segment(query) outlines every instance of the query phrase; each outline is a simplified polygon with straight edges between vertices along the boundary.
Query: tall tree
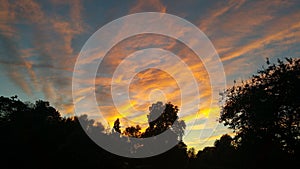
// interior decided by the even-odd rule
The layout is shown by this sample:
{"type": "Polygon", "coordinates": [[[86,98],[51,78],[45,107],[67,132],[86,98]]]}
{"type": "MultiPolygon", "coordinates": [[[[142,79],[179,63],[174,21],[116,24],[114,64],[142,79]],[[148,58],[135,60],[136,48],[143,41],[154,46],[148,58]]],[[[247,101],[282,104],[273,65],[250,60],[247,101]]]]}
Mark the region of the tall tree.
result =
{"type": "Polygon", "coordinates": [[[239,146],[248,146],[248,147],[261,145],[265,151],[268,151],[275,146],[289,153],[294,153],[299,146],[300,130],[300,59],[286,59],[286,62],[279,60],[277,64],[270,65],[269,61],[267,61],[268,67],[259,71],[248,80],[238,85],[236,84],[225,92],[225,104],[222,108],[220,120],[225,125],[234,130],[237,134],[235,138],[236,142],[239,146]]]}
{"type": "Polygon", "coordinates": [[[118,117],[114,123],[114,127],[113,125],[114,132],[115,131],[119,133],[121,133],[120,126],[120,122],[118,117]]]}
{"type": "Polygon", "coordinates": [[[179,108],[170,103],[166,103],[164,106],[162,102],[158,102],[154,104],[149,108],[150,112],[148,116],[147,115],[149,126],[146,130],[142,135],[142,137],[148,137],[155,136],[169,129],[176,135],[178,140],[182,140],[182,138],[184,134],[184,130],[186,126],[184,121],[183,120],[179,120],[178,114],[179,108]]]}

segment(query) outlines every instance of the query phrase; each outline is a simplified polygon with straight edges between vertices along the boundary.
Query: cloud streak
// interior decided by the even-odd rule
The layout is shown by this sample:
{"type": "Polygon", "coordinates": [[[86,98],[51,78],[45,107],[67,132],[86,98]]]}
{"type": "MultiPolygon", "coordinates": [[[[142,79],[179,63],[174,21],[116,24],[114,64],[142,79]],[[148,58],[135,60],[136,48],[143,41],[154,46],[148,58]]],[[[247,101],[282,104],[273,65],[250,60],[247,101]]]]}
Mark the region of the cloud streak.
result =
{"type": "MultiPolygon", "coordinates": [[[[234,79],[246,78],[255,71],[262,63],[265,57],[273,59],[289,56],[298,57],[300,53],[296,50],[300,43],[300,24],[299,6],[297,1],[231,1],[222,2],[218,1],[206,3],[198,1],[183,2],[176,4],[158,0],[144,1],[134,1],[128,6],[116,5],[112,2],[84,3],[80,0],[70,1],[63,1],[55,0],[44,2],[29,0],[24,1],[18,0],[14,1],[0,0],[0,64],[4,71],[0,76],[6,76],[26,94],[33,99],[43,97],[51,102],[65,115],[74,113],[71,91],[72,72],[76,59],[83,44],[95,31],[113,18],[117,18],[127,14],[155,11],[164,13],[168,12],[186,18],[197,26],[208,35],[218,52],[225,67],[225,72],[230,86],[234,79]],[[104,13],[107,9],[113,8],[112,12],[104,13]]],[[[95,82],[99,107],[106,118],[112,123],[117,117],[121,118],[114,106],[111,94],[111,77],[119,64],[129,55],[136,51],[151,47],[165,49],[178,55],[188,66],[199,84],[200,98],[200,111],[190,107],[187,112],[180,112],[181,116],[188,124],[192,124],[192,120],[196,117],[193,113],[197,113],[201,119],[212,119],[211,123],[217,116],[219,111],[218,107],[209,107],[217,101],[212,99],[212,92],[209,74],[201,60],[187,47],[173,39],[158,35],[139,35],[123,41],[109,51],[100,66],[95,82]]],[[[146,113],[135,114],[127,113],[134,121],[145,122],[147,110],[151,101],[155,100],[155,96],[160,99],[164,99],[180,106],[181,92],[177,82],[164,72],[152,69],[137,74],[130,83],[130,93],[131,101],[121,104],[124,109],[131,106],[146,113]]],[[[88,58],[79,64],[87,64],[95,61],[99,56],[97,52],[93,57],[88,58]]],[[[169,66],[167,62],[163,63],[175,74],[181,71],[177,65],[169,66]]],[[[86,85],[93,84],[94,80],[87,77],[82,79],[75,79],[86,85]]],[[[225,132],[224,128],[218,128],[215,136],[210,138],[211,142],[225,132]]],[[[119,83],[128,83],[125,76],[115,77],[119,83]]],[[[200,132],[204,125],[198,123],[193,130],[200,132]]],[[[82,96],[92,89],[74,91],[82,96]]],[[[189,87],[189,78],[183,77],[180,81],[186,81],[185,87],[189,87]]],[[[154,65],[160,62],[159,58],[148,63],[154,65]]],[[[125,126],[131,125],[130,121],[121,121],[125,126]]],[[[197,140],[190,140],[190,145],[196,145],[197,140]]],[[[126,23],[123,24],[121,31],[126,31],[126,23]]],[[[170,22],[167,29],[175,29],[170,22]]],[[[183,35],[187,30],[179,30],[179,34],[183,35]]],[[[6,95],[14,95],[14,88],[6,95]]],[[[84,96],[74,101],[79,102],[84,100],[84,96]]],[[[132,64],[129,68],[133,70],[137,67],[132,64]]],[[[136,65],[144,65],[142,60],[136,65]]],[[[128,69],[123,72],[129,73],[128,69]]],[[[95,111],[92,116],[96,117],[95,111]]]]}
{"type": "Polygon", "coordinates": [[[129,10],[129,13],[135,13],[148,11],[149,12],[156,11],[164,13],[166,13],[167,7],[164,5],[163,4],[160,0],[150,0],[148,1],[138,0],[136,4],[129,10]]]}

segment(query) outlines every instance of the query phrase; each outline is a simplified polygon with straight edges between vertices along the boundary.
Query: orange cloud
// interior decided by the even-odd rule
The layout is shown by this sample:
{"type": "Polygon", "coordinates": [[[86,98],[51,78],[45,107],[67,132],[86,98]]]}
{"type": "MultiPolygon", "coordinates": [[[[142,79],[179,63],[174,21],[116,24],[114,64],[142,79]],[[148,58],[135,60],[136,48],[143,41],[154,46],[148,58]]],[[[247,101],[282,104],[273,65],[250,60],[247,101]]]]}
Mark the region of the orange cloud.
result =
{"type": "MultiPolygon", "coordinates": [[[[272,43],[275,40],[284,40],[282,39],[277,39],[283,29],[282,28],[286,29],[286,25],[295,24],[299,17],[298,14],[286,14],[279,16],[277,15],[281,10],[293,5],[293,2],[281,1],[273,1],[270,3],[265,1],[255,2],[251,2],[239,1],[239,3],[232,1],[225,6],[216,5],[205,20],[199,21],[199,28],[211,36],[214,44],[221,57],[222,61],[227,61],[236,58],[272,43]],[[279,34],[274,36],[273,34],[279,34]],[[247,5],[243,4],[247,3],[247,5]]],[[[292,28],[290,29],[284,33],[292,32],[292,28]]]]}
{"type": "Polygon", "coordinates": [[[150,12],[156,11],[164,13],[166,13],[167,7],[166,9],[166,5],[165,7],[160,0],[151,0],[147,1],[139,0],[138,1],[135,6],[134,6],[130,9],[129,13],[133,13],[149,11],[149,12],[152,11],[150,12]]]}
{"type": "MultiPolygon", "coordinates": [[[[64,52],[65,50],[67,54],[73,54],[72,41],[75,35],[77,35],[83,32],[84,30],[84,25],[81,15],[82,8],[80,0],[75,0],[71,1],[66,1],[65,3],[70,6],[69,18],[70,16],[71,20],[64,20],[50,19],[51,24],[53,24],[53,27],[55,31],[56,31],[63,36],[64,43],[64,52]]],[[[63,2],[61,2],[53,1],[59,4],[63,2]]]]}
{"type": "MultiPolygon", "coordinates": [[[[48,4],[54,8],[64,6],[68,9],[62,13],[44,10],[42,2],[30,0],[23,1],[19,0],[10,2],[5,0],[0,0],[0,37],[5,40],[5,49],[14,62],[8,60],[0,60],[1,64],[4,64],[8,75],[24,92],[30,95],[34,92],[40,92],[64,114],[73,112],[74,108],[71,102],[71,75],[77,54],[74,42],[77,36],[85,33],[87,26],[84,22],[83,5],[81,1],[65,1],[53,0],[48,4]],[[27,44],[33,43],[29,49],[21,49],[24,35],[31,37],[27,44]],[[25,32],[20,29],[22,23],[32,31],[32,34],[25,32]]],[[[132,64],[123,70],[123,74],[116,77],[115,81],[118,85],[131,83],[129,89],[130,101],[124,101],[120,108],[127,111],[120,115],[114,105],[111,94],[111,77],[119,64],[129,55],[136,51],[148,48],[161,48],[173,52],[188,66],[199,85],[200,97],[200,107],[192,106],[179,113],[181,118],[191,125],[196,117],[210,120],[207,125],[197,124],[193,130],[198,131],[207,126],[211,127],[217,123],[214,119],[218,116],[219,110],[215,105],[218,100],[213,100],[210,76],[201,60],[190,49],[174,39],[152,34],[150,35],[138,35],[124,40],[111,49],[103,59],[96,78],[86,77],[82,79],[72,79],[88,86],[95,82],[95,86],[73,92],[81,97],[76,98],[75,103],[83,101],[86,95],[95,88],[99,108],[111,125],[116,118],[120,118],[123,128],[134,123],[127,121],[126,117],[138,122],[145,122],[148,108],[153,100],[165,99],[181,107],[182,94],[186,96],[186,104],[192,104],[194,100],[189,92],[182,93],[177,83],[182,82],[184,88],[189,88],[190,80],[188,73],[184,74],[179,64],[169,65],[171,61],[162,63],[171,72],[176,75],[182,75],[181,79],[175,79],[165,72],[148,69],[137,74],[131,82],[126,78],[126,74],[134,72],[135,67],[150,64],[158,64],[161,60],[156,58],[144,64],[140,59],[136,65],[132,64]],[[129,112],[130,107],[143,111],[144,113],[129,112]]],[[[298,11],[287,11],[288,7],[294,5],[292,1],[274,1],[270,2],[262,1],[257,2],[247,1],[233,1],[213,3],[211,8],[203,12],[202,20],[198,22],[199,28],[205,32],[213,42],[225,65],[226,74],[229,78],[245,76],[254,71],[264,56],[271,56],[283,50],[287,51],[294,43],[299,43],[300,31],[300,16],[298,11]],[[272,48],[265,47],[269,45],[276,46],[272,48]]],[[[129,13],[153,11],[166,12],[167,8],[173,11],[173,5],[167,6],[158,0],[144,1],[140,0],[129,9],[129,13]]],[[[94,62],[104,53],[94,53],[94,51],[87,51],[93,55],[79,64],[83,65],[94,62]]],[[[120,27],[120,34],[127,31],[126,23],[120,27]]],[[[183,11],[188,19],[194,12],[183,11]]],[[[183,35],[188,30],[180,29],[177,35],[183,35]]],[[[170,21],[166,29],[176,29],[170,21]]],[[[96,112],[90,112],[91,117],[98,117],[96,112]]],[[[90,106],[88,100],[83,108],[90,106]]],[[[115,41],[119,40],[117,35],[115,41]]]]}
{"type": "Polygon", "coordinates": [[[30,96],[32,96],[32,92],[30,87],[28,81],[25,80],[23,76],[23,73],[16,69],[10,69],[10,72],[8,72],[9,77],[19,86],[20,86],[23,91],[30,96]]]}
{"type": "Polygon", "coordinates": [[[297,30],[300,28],[300,24],[298,23],[291,26],[290,29],[287,29],[283,30],[271,35],[268,35],[260,39],[254,41],[228,54],[227,54],[222,57],[222,61],[226,61],[240,56],[251,51],[255,49],[260,48],[267,44],[271,43],[275,41],[279,41],[284,39],[288,37],[289,36],[294,36],[288,34],[294,34],[293,31],[293,30],[297,30]]]}
{"type": "Polygon", "coordinates": [[[19,0],[15,2],[14,1],[13,6],[17,17],[19,21],[20,20],[24,19],[27,22],[37,24],[45,23],[45,15],[41,8],[40,4],[36,2],[33,0],[19,0]]]}
{"type": "MultiPolygon", "coordinates": [[[[36,99],[35,93],[43,94],[45,99],[51,102],[63,115],[74,114],[74,108],[71,102],[71,83],[69,75],[73,70],[73,64],[76,59],[72,43],[76,35],[83,33],[85,27],[81,17],[82,7],[80,1],[70,1],[65,4],[70,6],[69,15],[63,16],[59,16],[59,14],[48,13],[42,9],[42,3],[31,0],[23,1],[18,0],[10,2],[10,1],[1,0],[0,5],[0,36],[3,41],[5,54],[3,59],[1,55],[1,62],[5,67],[6,74],[23,92],[34,99],[36,99]],[[19,25],[25,25],[35,33],[27,34],[19,25]],[[31,48],[23,48],[23,41],[25,40],[31,48]],[[23,36],[29,36],[29,39],[23,39],[23,36]]],[[[63,5],[61,4],[52,4],[55,5],[63,5]]]]}
{"type": "Polygon", "coordinates": [[[0,34],[1,34],[8,37],[13,37],[16,32],[15,28],[11,25],[11,24],[15,22],[16,16],[15,18],[15,13],[8,1],[9,0],[1,0],[0,3],[0,34]]]}
{"type": "Polygon", "coordinates": [[[210,11],[205,20],[200,21],[200,23],[199,27],[202,31],[206,33],[210,28],[214,26],[213,24],[215,24],[219,18],[229,11],[234,9],[238,9],[241,6],[246,2],[245,0],[237,1],[232,0],[225,3],[228,3],[226,4],[221,4],[221,3],[216,6],[214,6],[215,9],[210,10],[210,11]]]}
{"type": "MultiPolygon", "coordinates": [[[[119,76],[115,77],[114,82],[120,84],[125,84],[130,83],[129,94],[130,92],[130,102],[124,101],[120,107],[123,113],[119,114],[117,108],[116,110],[110,96],[102,98],[103,95],[107,96],[110,91],[110,87],[111,79],[106,77],[97,77],[96,82],[96,86],[105,86],[106,90],[102,90],[97,93],[98,102],[100,102],[100,109],[104,116],[112,126],[114,120],[118,118],[122,121],[124,126],[133,125],[135,121],[143,124],[147,122],[146,116],[149,112],[148,109],[151,104],[151,97],[153,97],[153,92],[158,90],[162,92],[167,101],[171,101],[172,103],[181,107],[181,91],[177,84],[177,80],[184,82],[188,86],[190,79],[186,76],[182,76],[182,79],[173,79],[168,73],[154,69],[148,69],[137,74],[135,76],[129,83],[124,75],[131,73],[131,70],[135,70],[137,65],[141,66],[149,64],[156,64],[160,63],[160,60],[151,60],[151,63],[144,63],[132,64],[119,76]],[[136,110],[143,112],[142,114],[134,114],[134,112],[129,111],[132,107],[136,110]],[[126,120],[129,116],[133,122],[131,123],[126,120]],[[101,105],[101,101],[106,102],[104,105],[101,105]]],[[[203,117],[208,118],[210,113],[207,109],[211,103],[211,90],[208,73],[198,56],[197,56],[189,49],[182,44],[163,36],[155,35],[140,35],[125,40],[113,47],[105,57],[100,66],[100,72],[99,73],[112,76],[116,68],[124,58],[137,50],[151,47],[158,47],[167,49],[174,52],[184,61],[191,70],[197,81],[200,85],[199,87],[201,100],[200,113],[203,117]]],[[[188,122],[195,119],[198,109],[196,111],[195,107],[191,107],[187,112],[180,112],[182,118],[188,122]]],[[[183,73],[176,64],[171,66],[165,63],[165,67],[175,74],[183,73]]],[[[93,59],[86,59],[83,64],[93,62],[93,59]]],[[[92,82],[94,80],[84,79],[81,83],[92,82]]],[[[94,54],[96,59],[97,54],[94,54]]],[[[189,95],[189,92],[184,94],[189,95]]],[[[192,102],[193,100],[185,102],[192,102]]]]}

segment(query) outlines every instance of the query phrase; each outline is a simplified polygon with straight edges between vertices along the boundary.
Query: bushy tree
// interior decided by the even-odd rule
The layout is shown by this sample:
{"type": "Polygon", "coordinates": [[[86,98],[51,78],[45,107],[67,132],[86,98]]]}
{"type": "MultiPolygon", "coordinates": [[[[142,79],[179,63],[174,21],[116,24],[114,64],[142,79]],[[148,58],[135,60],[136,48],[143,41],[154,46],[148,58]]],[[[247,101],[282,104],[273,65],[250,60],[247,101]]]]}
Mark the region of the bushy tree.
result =
{"type": "Polygon", "coordinates": [[[123,134],[130,137],[134,137],[139,138],[141,135],[141,131],[140,133],[141,127],[138,125],[137,124],[135,128],[134,126],[126,127],[126,128],[123,132],[123,134]]]}
{"type": "Polygon", "coordinates": [[[184,121],[183,120],[179,120],[178,113],[179,110],[178,107],[170,103],[166,103],[164,106],[162,102],[158,102],[154,104],[149,108],[150,112],[148,116],[147,115],[149,126],[146,130],[142,135],[142,137],[148,137],[155,136],[169,129],[175,134],[178,140],[182,140],[183,134],[184,136],[184,131],[186,126],[184,121]]]}
{"type": "Polygon", "coordinates": [[[265,151],[268,151],[276,147],[290,153],[294,153],[299,148],[300,134],[300,59],[286,59],[286,62],[279,60],[277,64],[270,65],[269,61],[267,60],[268,67],[258,71],[258,74],[254,75],[248,80],[240,84],[236,84],[224,92],[225,105],[222,108],[220,119],[220,122],[232,129],[236,132],[235,140],[238,146],[254,147],[258,148],[263,146],[265,151]]]}

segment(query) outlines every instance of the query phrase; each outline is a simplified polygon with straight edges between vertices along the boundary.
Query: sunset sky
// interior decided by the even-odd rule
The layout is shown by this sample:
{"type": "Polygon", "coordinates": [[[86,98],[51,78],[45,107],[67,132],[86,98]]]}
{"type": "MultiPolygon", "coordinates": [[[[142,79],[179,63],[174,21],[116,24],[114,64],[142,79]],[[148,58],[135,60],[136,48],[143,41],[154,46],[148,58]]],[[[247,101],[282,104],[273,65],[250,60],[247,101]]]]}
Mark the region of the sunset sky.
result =
{"type": "MultiPolygon", "coordinates": [[[[55,0],[42,1],[26,0],[0,0],[0,95],[9,96],[18,95],[20,99],[24,101],[47,100],[65,116],[74,115],[74,106],[72,96],[72,78],[75,62],[83,46],[90,36],[104,25],[123,16],[140,12],[159,12],[172,14],[185,19],[198,27],[210,39],[222,61],[226,77],[227,88],[232,86],[234,80],[245,80],[262,67],[267,57],[273,62],[284,57],[300,58],[300,4],[298,0],[249,1],[245,0],[227,1],[198,1],[194,0],[176,1],[151,0],[147,1],[94,1],[72,0],[65,1],[55,0]]],[[[190,78],[183,73],[180,79],[176,79],[166,72],[156,69],[147,69],[136,74],[130,83],[129,89],[130,103],[119,98],[120,106],[118,110],[113,106],[110,91],[111,78],[102,75],[112,74],[120,63],[129,69],[118,70],[125,73],[115,77],[114,82],[118,84],[128,83],[128,75],[139,66],[145,66],[158,63],[179,75],[184,72],[178,66],[169,62],[167,55],[158,59],[154,57],[151,61],[140,60],[135,64],[128,62],[122,62],[123,58],[141,49],[152,47],[160,48],[171,51],[182,59],[193,73],[199,88],[200,109],[190,107],[183,112],[179,112],[179,116],[184,120],[192,132],[184,138],[184,142],[190,147],[202,148],[206,146],[212,146],[214,141],[222,135],[231,131],[216,122],[220,111],[219,107],[210,105],[219,101],[211,97],[212,92],[209,74],[202,62],[188,47],[172,38],[158,35],[143,35],[130,38],[120,42],[110,50],[101,64],[95,82],[96,96],[99,108],[111,125],[116,118],[120,118],[122,127],[136,123],[128,123],[121,118],[128,118],[139,124],[145,124],[147,120],[148,107],[154,102],[160,100],[165,102],[169,101],[181,108],[185,104],[193,104],[192,93],[185,93],[185,101],[180,97],[184,96],[178,83],[189,82],[190,78]],[[138,114],[131,114],[130,107],[142,112],[138,114]],[[196,116],[198,121],[194,123],[196,116]]],[[[82,83],[90,84],[93,80],[88,79],[80,79],[82,83]]],[[[83,96],[87,90],[75,91],[83,96]]],[[[184,88],[189,88],[191,83],[185,83],[184,88]]],[[[86,60],[87,63],[94,60],[86,60]]],[[[138,57],[136,53],[133,57],[138,57]]]]}

